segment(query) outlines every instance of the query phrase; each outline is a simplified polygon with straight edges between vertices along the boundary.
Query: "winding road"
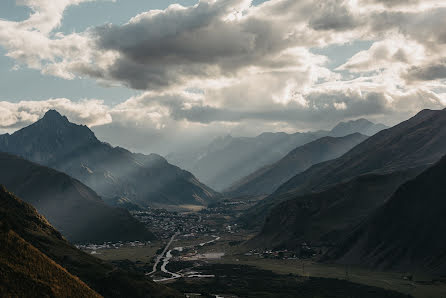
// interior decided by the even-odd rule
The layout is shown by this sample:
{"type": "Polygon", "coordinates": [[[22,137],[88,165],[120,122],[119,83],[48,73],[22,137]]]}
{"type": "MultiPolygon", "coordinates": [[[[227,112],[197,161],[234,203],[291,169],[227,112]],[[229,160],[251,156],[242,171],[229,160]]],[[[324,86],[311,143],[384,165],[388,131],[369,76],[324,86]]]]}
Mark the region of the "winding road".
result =
{"type": "MultiPolygon", "coordinates": [[[[150,275],[154,274],[157,270],[157,267],[159,263],[164,256],[168,250],[173,241],[174,241],[175,237],[179,235],[179,233],[178,232],[173,235],[168,243],[165,247],[163,251],[160,255],[158,255],[152,271],[148,273],[146,273],[146,275],[150,275]]],[[[165,267],[163,263],[164,268],[165,270],[165,267]]],[[[171,252],[170,250],[169,253],[171,252]]],[[[162,267],[161,269],[163,269],[162,267]]]]}
{"type": "MultiPolygon", "coordinates": [[[[162,282],[177,279],[184,276],[180,274],[168,271],[166,267],[172,257],[172,251],[176,249],[170,250],[169,249],[176,236],[180,235],[177,231],[171,238],[160,255],[157,256],[156,261],[151,272],[145,274],[148,276],[152,275],[157,272],[158,265],[162,259],[163,263],[161,266],[161,271],[167,274],[171,275],[171,277],[154,280],[156,282],[162,282]]],[[[216,277],[213,275],[206,275],[194,274],[186,277],[207,278],[216,277]]],[[[221,239],[221,238],[217,236],[213,236],[215,239],[207,242],[201,243],[197,246],[203,247],[204,245],[212,243],[217,241],[221,239]]]]}

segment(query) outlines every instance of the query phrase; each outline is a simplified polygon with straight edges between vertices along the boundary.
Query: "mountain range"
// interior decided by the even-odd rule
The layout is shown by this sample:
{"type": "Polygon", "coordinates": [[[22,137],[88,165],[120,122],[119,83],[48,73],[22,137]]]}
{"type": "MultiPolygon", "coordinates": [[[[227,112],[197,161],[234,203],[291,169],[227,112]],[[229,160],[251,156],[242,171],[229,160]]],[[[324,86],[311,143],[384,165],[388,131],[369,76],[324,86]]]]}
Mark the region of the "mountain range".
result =
{"type": "Polygon", "coordinates": [[[201,183],[190,173],[170,164],[162,157],[156,154],[146,155],[132,153],[122,148],[111,146],[98,140],[88,127],[70,123],[67,118],[61,115],[56,111],[50,110],[37,122],[14,133],[0,136],[0,151],[18,155],[29,160],[55,169],[68,174],[90,187],[100,195],[105,201],[110,203],[129,202],[142,206],[195,204],[200,205],[205,205],[217,198],[218,194],[208,187],[201,183]]]}
{"type": "Polygon", "coordinates": [[[63,173],[57,171],[6,153],[0,153],[0,183],[32,205],[42,214],[69,240],[73,242],[91,242],[100,243],[107,241],[152,240],[155,236],[146,229],[144,225],[132,217],[129,212],[123,209],[111,207],[105,204],[95,192],[77,180],[63,173]]]}
{"type": "Polygon", "coordinates": [[[446,274],[446,257],[445,253],[446,239],[443,235],[446,228],[446,189],[442,183],[446,183],[446,156],[437,163],[412,180],[402,185],[388,201],[385,205],[380,208],[366,221],[353,231],[347,239],[339,247],[328,253],[328,259],[335,260],[340,263],[363,265],[378,269],[418,272],[431,272],[442,275],[446,274]]]}
{"type": "Polygon", "coordinates": [[[361,143],[339,158],[318,164],[292,178],[271,195],[246,212],[240,220],[249,227],[264,226],[258,238],[265,244],[271,239],[270,246],[275,238],[279,243],[287,242],[291,244],[304,240],[337,242],[341,239],[335,235],[349,229],[371,214],[385,202],[399,186],[439,160],[446,154],[446,110],[425,110],[408,120],[394,127],[380,132],[361,143]],[[279,227],[285,227],[290,231],[284,231],[279,227]]]}
{"type": "Polygon", "coordinates": [[[298,147],[326,136],[342,137],[356,132],[367,135],[371,135],[387,127],[381,124],[376,124],[364,119],[341,123],[335,127],[332,131],[320,131],[289,134],[281,132],[277,133],[263,133],[256,137],[235,137],[229,136],[217,138],[207,146],[197,150],[182,152],[172,153],[166,156],[167,160],[172,163],[192,172],[202,181],[207,185],[219,191],[223,191],[230,188],[241,180],[257,171],[278,161],[285,156],[292,150],[298,147]]]}
{"type": "Polygon", "coordinates": [[[267,166],[257,171],[241,180],[226,191],[233,195],[255,195],[270,194],[276,190],[281,185],[297,174],[307,169],[311,166],[318,163],[336,158],[345,153],[355,146],[368,138],[367,136],[357,133],[341,137],[324,137],[294,149],[283,158],[274,164],[267,166]]]}
{"type": "Polygon", "coordinates": [[[79,250],[67,242],[58,231],[53,228],[44,217],[39,214],[35,208],[19,199],[3,187],[0,187],[0,295],[4,297],[143,297],[183,297],[179,293],[149,280],[142,274],[122,270],[104,261],[98,259],[79,250]]]}
{"type": "Polygon", "coordinates": [[[423,110],[413,117],[389,129],[381,131],[360,144],[339,158],[316,165],[304,172],[295,176],[277,190],[273,196],[291,191],[296,192],[305,192],[319,190],[343,181],[349,180],[360,175],[368,173],[388,173],[400,170],[421,166],[431,165],[440,159],[446,152],[446,110],[423,110]]]}

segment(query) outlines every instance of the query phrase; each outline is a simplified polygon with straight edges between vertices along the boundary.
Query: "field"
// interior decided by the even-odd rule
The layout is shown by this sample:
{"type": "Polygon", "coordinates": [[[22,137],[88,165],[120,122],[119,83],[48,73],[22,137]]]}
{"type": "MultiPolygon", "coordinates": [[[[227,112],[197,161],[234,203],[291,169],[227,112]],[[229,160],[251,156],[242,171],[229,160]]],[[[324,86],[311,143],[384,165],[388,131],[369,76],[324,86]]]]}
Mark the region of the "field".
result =
{"type": "MultiPolygon", "coordinates": [[[[139,262],[146,263],[150,263],[152,258],[155,256],[157,251],[162,244],[159,241],[150,245],[139,247],[124,246],[117,249],[102,249],[96,250],[94,256],[107,261],[115,261],[128,260],[132,262],[139,263],[139,262]]],[[[92,251],[86,251],[90,253],[92,251]]]]}
{"type": "Polygon", "coordinates": [[[248,298],[267,297],[275,297],[279,298],[288,297],[312,298],[317,297],[324,297],[341,298],[350,297],[373,298],[379,297],[382,298],[403,298],[408,296],[399,293],[377,288],[353,283],[341,280],[321,278],[308,278],[290,274],[286,275],[278,274],[268,270],[262,270],[253,266],[221,264],[210,264],[199,267],[202,274],[215,274],[215,278],[209,279],[178,279],[168,285],[184,293],[200,293],[208,297],[215,297],[211,295],[217,295],[221,297],[244,297],[248,298]]]}
{"type": "Polygon", "coordinates": [[[285,260],[265,259],[253,256],[236,255],[232,256],[227,255],[217,262],[220,264],[241,264],[253,266],[266,270],[270,270],[279,274],[296,274],[313,277],[320,277],[338,279],[346,279],[352,282],[396,291],[410,295],[419,298],[441,298],[446,297],[446,281],[431,282],[435,277],[423,275],[414,275],[414,281],[405,280],[402,273],[382,272],[369,270],[355,267],[315,263],[311,261],[293,260],[285,260]]]}

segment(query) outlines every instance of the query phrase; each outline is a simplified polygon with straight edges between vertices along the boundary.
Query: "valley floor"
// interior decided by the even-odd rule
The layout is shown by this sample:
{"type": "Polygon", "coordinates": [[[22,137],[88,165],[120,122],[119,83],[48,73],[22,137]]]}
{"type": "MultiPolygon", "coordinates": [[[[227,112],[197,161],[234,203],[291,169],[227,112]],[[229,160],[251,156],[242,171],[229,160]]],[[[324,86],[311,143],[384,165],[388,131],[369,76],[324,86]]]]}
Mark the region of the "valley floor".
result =
{"type": "MultiPolygon", "coordinates": [[[[185,293],[197,292],[203,294],[209,293],[210,289],[222,289],[222,281],[232,276],[233,280],[224,281],[233,285],[231,293],[210,293],[224,297],[252,297],[247,294],[256,291],[248,285],[254,286],[256,278],[260,283],[263,278],[273,279],[275,285],[281,282],[284,286],[282,296],[285,297],[294,291],[302,291],[309,295],[325,295],[324,292],[310,291],[308,285],[332,288],[331,297],[344,297],[341,295],[354,295],[352,297],[401,297],[396,292],[418,298],[437,298],[446,297],[446,280],[436,279],[437,277],[415,274],[412,280],[407,279],[404,273],[384,272],[373,271],[362,268],[317,263],[311,258],[296,258],[293,254],[270,252],[255,253],[244,247],[243,243],[253,236],[252,232],[238,228],[233,222],[235,214],[228,211],[233,210],[233,205],[228,204],[226,209],[221,206],[213,209],[213,211],[189,212],[150,211],[146,213],[137,213],[136,217],[143,220],[151,229],[155,229],[162,240],[150,243],[129,243],[105,247],[82,247],[87,251],[100,258],[111,261],[120,266],[127,267],[143,272],[156,281],[167,284],[185,293]],[[233,281],[244,280],[241,284],[233,281]],[[233,272],[243,272],[240,276],[233,272]]],[[[267,289],[262,289],[257,296],[268,296],[267,289]]],[[[278,289],[271,289],[270,295],[277,294],[278,289]]]]}

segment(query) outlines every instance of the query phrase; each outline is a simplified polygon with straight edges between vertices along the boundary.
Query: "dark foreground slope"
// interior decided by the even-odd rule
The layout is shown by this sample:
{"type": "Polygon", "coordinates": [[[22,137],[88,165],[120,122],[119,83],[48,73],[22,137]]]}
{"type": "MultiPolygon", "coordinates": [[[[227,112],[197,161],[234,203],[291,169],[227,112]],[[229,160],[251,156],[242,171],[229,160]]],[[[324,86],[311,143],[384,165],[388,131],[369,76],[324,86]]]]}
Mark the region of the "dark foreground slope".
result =
{"type": "Polygon", "coordinates": [[[324,191],[301,196],[281,203],[274,207],[267,218],[260,234],[251,241],[251,245],[258,247],[282,247],[294,249],[299,247],[305,242],[313,246],[332,246],[337,244],[359,224],[385,203],[401,184],[414,177],[423,170],[414,168],[413,170],[388,174],[370,174],[357,177],[348,182],[339,184],[324,191]]]}
{"type": "Polygon", "coordinates": [[[150,240],[154,238],[152,233],[147,230],[144,225],[132,217],[128,211],[107,206],[96,193],[78,181],[60,172],[5,153],[0,153],[0,183],[31,204],[53,224],[69,240],[75,242],[90,242],[141,240],[150,240]]]}
{"type": "Polygon", "coordinates": [[[380,132],[361,143],[339,158],[312,166],[311,168],[293,177],[276,191],[248,212],[244,219],[248,223],[252,225],[263,225],[265,219],[272,207],[281,202],[314,192],[319,192],[364,174],[387,174],[399,171],[405,171],[410,169],[427,167],[433,164],[446,154],[446,110],[423,110],[415,116],[394,127],[380,132]]]}
{"type": "Polygon", "coordinates": [[[0,293],[6,292],[8,296],[13,296],[14,291],[24,291],[17,294],[21,296],[44,297],[46,293],[50,297],[98,297],[91,289],[106,297],[180,297],[176,292],[147,280],[143,275],[128,272],[118,269],[107,263],[84,253],[72,246],[30,205],[18,199],[1,186],[0,191],[0,237],[5,244],[0,246],[0,266],[6,270],[0,270],[0,293]]]}
{"type": "MultiPolygon", "coordinates": [[[[18,235],[3,216],[5,212],[15,212],[8,207],[15,199],[3,189],[0,189],[0,297],[30,297],[38,295],[41,297],[60,297],[64,296],[69,297],[101,297],[95,292],[79,279],[68,272],[63,268],[18,235]]],[[[36,220],[45,221],[44,218],[38,217],[36,213],[36,220]]],[[[22,208],[32,208],[23,204],[22,208]]],[[[18,216],[22,214],[15,214],[18,216]]]]}
{"type": "Polygon", "coordinates": [[[271,194],[281,185],[297,174],[307,169],[313,165],[321,162],[337,158],[368,138],[367,136],[355,133],[344,137],[324,137],[294,149],[283,158],[277,162],[271,165],[261,169],[246,177],[232,187],[228,192],[235,195],[254,195],[271,194]]]}
{"type": "Polygon", "coordinates": [[[118,201],[124,198],[141,205],[148,205],[156,203],[167,204],[199,204],[203,205],[214,200],[218,194],[201,183],[190,173],[170,164],[162,157],[154,154],[148,155],[134,154],[122,148],[114,147],[99,141],[88,127],[70,123],[67,118],[54,111],[48,111],[43,118],[33,124],[18,131],[11,135],[0,136],[0,151],[11,153],[40,164],[62,171],[79,180],[93,189],[106,200],[111,199],[118,201]]]}
{"type": "Polygon", "coordinates": [[[330,259],[334,259],[341,263],[366,265],[374,268],[412,271],[427,271],[446,275],[446,239],[445,235],[446,227],[446,156],[438,163],[421,174],[416,178],[402,185],[383,207],[378,210],[375,215],[363,224],[337,249],[328,255],[330,259]]]}

